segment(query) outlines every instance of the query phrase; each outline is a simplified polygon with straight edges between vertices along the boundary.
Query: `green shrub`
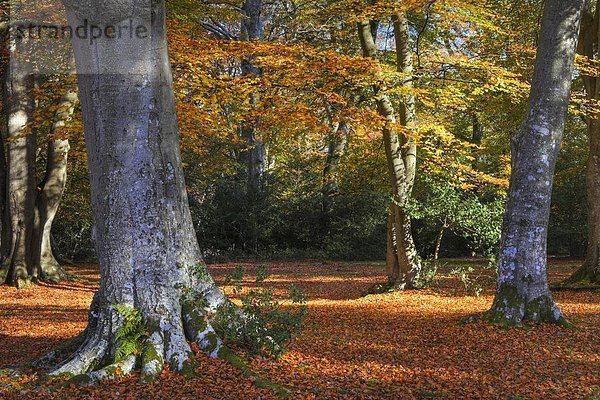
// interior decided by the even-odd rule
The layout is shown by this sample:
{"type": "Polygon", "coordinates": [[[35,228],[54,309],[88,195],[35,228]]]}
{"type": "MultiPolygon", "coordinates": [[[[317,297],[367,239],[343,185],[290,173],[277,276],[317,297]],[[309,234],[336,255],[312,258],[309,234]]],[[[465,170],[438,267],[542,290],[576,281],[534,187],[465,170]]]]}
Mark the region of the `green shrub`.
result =
{"type": "MultiPolygon", "coordinates": [[[[240,314],[235,307],[227,306],[218,313],[213,325],[221,334],[226,342],[233,342],[247,349],[250,353],[273,357],[277,358],[286,352],[287,346],[305,327],[304,321],[307,314],[306,297],[297,287],[291,285],[287,296],[293,305],[300,306],[296,311],[291,311],[283,307],[282,303],[275,299],[273,289],[269,288],[252,289],[241,296],[242,305],[240,314]]],[[[233,284],[235,294],[241,294],[243,290],[242,283],[244,272],[242,266],[237,266],[235,271],[227,277],[226,281],[233,284]]],[[[262,282],[269,276],[265,266],[259,266],[257,270],[256,283],[262,282]]]]}

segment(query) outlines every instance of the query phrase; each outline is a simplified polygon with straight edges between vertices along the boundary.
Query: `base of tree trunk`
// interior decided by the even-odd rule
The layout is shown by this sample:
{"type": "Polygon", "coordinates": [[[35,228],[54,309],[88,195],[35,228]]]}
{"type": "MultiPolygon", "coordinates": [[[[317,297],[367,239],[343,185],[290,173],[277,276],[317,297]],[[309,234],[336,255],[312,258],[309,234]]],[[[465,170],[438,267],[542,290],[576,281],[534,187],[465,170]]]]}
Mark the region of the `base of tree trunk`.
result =
{"type": "Polygon", "coordinates": [[[27,272],[27,268],[23,265],[2,264],[4,265],[0,265],[0,284],[5,284],[16,287],[18,289],[24,289],[30,286],[34,283],[31,277],[27,272]]]}
{"type": "Polygon", "coordinates": [[[210,324],[208,316],[197,307],[183,301],[180,305],[182,316],[172,315],[154,324],[146,324],[140,348],[136,348],[125,357],[120,357],[116,354],[118,348],[128,345],[129,339],[123,329],[127,329],[127,322],[114,306],[106,304],[99,304],[97,295],[90,311],[90,320],[85,332],[83,341],[77,350],[62,365],[50,372],[52,376],[64,375],[71,376],[75,383],[92,383],[130,373],[138,364],[141,369],[143,381],[150,381],[162,372],[166,361],[171,369],[186,375],[192,375],[195,368],[194,356],[188,341],[195,343],[212,358],[223,357],[227,352],[223,343],[210,324]]]}
{"type": "Polygon", "coordinates": [[[364,295],[379,294],[397,291],[401,291],[415,289],[420,289],[412,284],[407,283],[401,280],[391,280],[391,279],[386,282],[381,283],[377,283],[372,286],[367,291],[364,295]]]}
{"type": "Polygon", "coordinates": [[[24,289],[39,282],[45,282],[57,284],[68,279],[69,275],[60,265],[56,264],[57,265],[44,265],[40,267],[39,273],[39,277],[33,277],[27,272],[27,268],[24,266],[12,266],[8,265],[0,266],[0,284],[7,284],[15,287],[18,289],[24,289]]]}
{"type": "Polygon", "coordinates": [[[39,367],[43,367],[50,370],[49,375],[69,377],[68,384],[88,385],[129,374],[137,368],[141,370],[141,382],[152,382],[163,370],[166,362],[170,369],[189,377],[195,376],[197,364],[190,343],[194,343],[210,357],[222,359],[243,372],[246,377],[253,377],[256,387],[271,390],[279,396],[287,396],[291,392],[283,386],[265,379],[258,375],[239,357],[226,346],[210,323],[217,318],[220,326],[227,323],[228,318],[233,326],[240,321],[236,318],[244,318],[240,310],[231,303],[223,304],[212,316],[204,306],[206,302],[196,299],[192,302],[182,297],[180,305],[181,317],[172,316],[155,324],[146,324],[140,349],[136,349],[124,357],[118,357],[116,349],[123,345],[127,339],[127,332],[123,332],[126,322],[114,306],[99,303],[102,296],[97,294],[92,303],[88,326],[83,333],[62,347],[50,353],[33,364],[39,367]],[[56,360],[63,359],[69,352],[70,356],[62,364],[56,364],[56,360]]]}
{"type": "Polygon", "coordinates": [[[587,263],[583,265],[576,271],[564,282],[566,285],[586,283],[593,284],[600,284],[600,268],[593,268],[587,263]]]}
{"type": "Polygon", "coordinates": [[[40,276],[42,281],[54,283],[59,283],[68,279],[69,275],[62,266],[57,263],[49,263],[45,264],[42,264],[40,268],[41,272],[40,276]]]}
{"type": "Polygon", "coordinates": [[[550,323],[565,326],[572,326],[572,324],[565,319],[549,292],[533,299],[527,299],[520,295],[517,290],[511,290],[508,286],[497,292],[491,309],[482,315],[483,319],[495,324],[512,327],[521,326],[527,323],[550,323]]]}

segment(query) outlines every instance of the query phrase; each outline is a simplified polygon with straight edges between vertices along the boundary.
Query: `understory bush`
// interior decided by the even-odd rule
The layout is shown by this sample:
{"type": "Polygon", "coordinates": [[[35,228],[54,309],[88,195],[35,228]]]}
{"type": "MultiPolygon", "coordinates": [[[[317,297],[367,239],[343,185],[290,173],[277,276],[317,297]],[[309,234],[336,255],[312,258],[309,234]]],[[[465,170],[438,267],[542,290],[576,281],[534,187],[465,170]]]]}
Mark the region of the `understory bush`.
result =
{"type": "MultiPolygon", "coordinates": [[[[306,303],[307,298],[296,286],[290,285],[287,295],[287,300],[297,309],[293,310],[276,300],[273,288],[265,288],[251,289],[245,292],[242,285],[244,271],[241,266],[237,266],[235,272],[227,277],[226,282],[234,286],[234,294],[240,295],[241,304],[241,312],[233,307],[218,313],[222,318],[213,322],[215,329],[220,332],[226,342],[237,344],[252,353],[277,358],[287,351],[287,346],[305,327],[305,320],[308,310],[306,303]]],[[[264,282],[269,276],[266,266],[259,266],[256,271],[256,283],[264,282]]]]}

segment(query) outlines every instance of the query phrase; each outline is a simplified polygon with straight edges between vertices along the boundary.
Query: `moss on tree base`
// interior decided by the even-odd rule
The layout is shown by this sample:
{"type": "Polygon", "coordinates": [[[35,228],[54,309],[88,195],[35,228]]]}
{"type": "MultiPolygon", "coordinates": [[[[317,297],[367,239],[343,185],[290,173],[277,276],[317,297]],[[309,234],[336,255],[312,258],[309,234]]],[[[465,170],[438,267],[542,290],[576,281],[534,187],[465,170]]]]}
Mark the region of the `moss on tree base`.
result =
{"type": "Polygon", "coordinates": [[[504,284],[497,292],[491,309],[482,315],[482,319],[494,324],[506,327],[516,327],[523,326],[528,323],[550,323],[568,327],[573,325],[565,319],[549,292],[533,299],[529,299],[520,293],[516,286],[504,284]]]}

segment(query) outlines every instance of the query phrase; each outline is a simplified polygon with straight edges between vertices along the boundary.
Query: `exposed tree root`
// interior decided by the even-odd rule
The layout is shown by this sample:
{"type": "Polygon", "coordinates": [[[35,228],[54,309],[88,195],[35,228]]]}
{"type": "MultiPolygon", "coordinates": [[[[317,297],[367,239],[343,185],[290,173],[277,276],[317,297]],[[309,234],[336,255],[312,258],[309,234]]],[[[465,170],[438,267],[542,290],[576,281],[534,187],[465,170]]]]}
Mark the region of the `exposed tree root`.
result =
{"type": "Polygon", "coordinates": [[[66,280],[70,277],[69,276],[62,266],[57,263],[47,263],[41,265],[40,268],[41,273],[40,274],[41,280],[47,282],[54,283],[56,284],[66,280]]]}
{"type": "MultiPolygon", "coordinates": [[[[169,368],[189,377],[194,376],[197,365],[189,342],[196,343],[209,357],[222,359],[243,372],[245,376],[252,377],[257,387],[271,390],[279,396],[287,396],[290,392],[282,386],[262,378],[226,346],[211,324],[212,315],[191,301],[181,301],[179,320],[168,320],[164,318],[146,326],[151,332],[145,332],[139,349],[119,360],[116,350],[120,345],[117,333],[125,323],[114,307],[99,307],[95,298],[90,315],[90,321],[88,327],[78,340],[79,347],[68,359],[49,373],[50,376],[70,376],[68,383],[79,384],[91,384],[129,374],[138,366],[141,371],[141,381],[150,383],[163,371],[165,362],[169,363],[169,368]]],[[[39,361],[39,365],[47,365],[65,352],[63,349],[54,351],[39,361]]],[[[72,349],[75,343],[71,343],[68,349],[72,349]]]]}
{"type": "Polygon", "coordinates": [[[567,287],[577,285],[586,285],[590,287],[596,288],[600,288],[600,269],[596,268],[592,268],[589,264],[584,264],[562,283],[558,287],[567,287]]]}
{"type": "Polygon", "coordinates": [[[380,294],[398,291],[401,291],[415,289],[417,288],[402,280],[394,281],[390,280],[383,283],[377,283],[372,286],[364,295],[365,296],[373,294],[380,294]]]}
{"type": "Polygon", "coordinates": [[[545,294],[533,299],[527,299],[520,295],[517,290],[507,286],[496,295],[491,309],[482,315],[482,319],[486,320],[494,324],[507,327],[518,327],[528,323],[549,323],[556,324],[560,326],[569,327],[573,326],[563,315],[549,293],[545,294]]]}
{"type": "Polygon", "coordinates": [[[558,285],[550,286],[550,290],[553,291],[596,291],[600,290],[600,285],[577,285],[565,283],[558,285]]]}
{"type": "Polygon", "coordinates": [[[60,360],[65,358],[71,353],[78,349],[85,339],[87,333],[84,331],[74,338],[50,352],[45,355],[39,359],[33,361],[31,364],[34,368],[47,368],[56,363],[60,360]]]}
{"type": "Polygon", "coordinates": [[[68,279],[70,275],[59,265],[43,265],[38,268],[38,276],[32,276],[27,272],[27,268],[23,265],[15,267],[10,265],[5,264],[5,265],[0,266],[0,284],[7,284],[15,287],[19,289],[23,289],[39,282],[44,282],[57,284],[68,279]]]}

